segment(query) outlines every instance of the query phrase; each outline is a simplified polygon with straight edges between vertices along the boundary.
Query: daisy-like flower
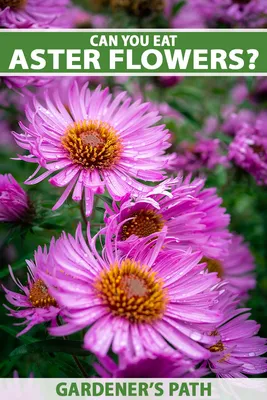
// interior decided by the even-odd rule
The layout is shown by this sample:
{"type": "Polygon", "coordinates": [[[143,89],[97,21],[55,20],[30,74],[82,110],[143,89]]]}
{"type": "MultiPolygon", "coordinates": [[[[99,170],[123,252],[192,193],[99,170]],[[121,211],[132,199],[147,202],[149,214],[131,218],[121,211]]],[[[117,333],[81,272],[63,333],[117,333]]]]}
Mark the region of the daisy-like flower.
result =
{"type": "Polygon", "coordinates": [[[0,222],[30,222],[30,221],[34,215],[34,209],[32,204],[27,194],[21,187],[11,174],[7,174],[1,175],[0,173],[0,222]]]}
{"type": "Polygon", "coordinates": [[[259,185],[267,185],[267,139],[266,124],[265,127],[259,119],[256,126],[244,125],[236,134],[234,139],[229,147],[229,151],[228,158],[238,166],[242,168],[250,174],[252,175],[259,185]]]}
{"type": "Polygon", "coordinates": [[[256,280],[254,275],[255,265],[254,259],[246,243],[244,243],[244,237],[237,235],[233,235],[232,240],[227,253],[225,255],[222,261],[205,257],[202,261],[206,261],[207,265],[208,271],[213,272],[217,272],[218,276],[228,282],[227,289],[232,292],[238,295],[239,299],[247,299],[248,291],[256,287],[256,280]]]}
{"type": "Polygon", "coordinates": [[[36,174],[43,166],[47,171],[37,178],[30,177],[25,183],[34,184],[53,174],[49,181],[53,186],[67,187],[53,209],[59,208],[64,202],[73,190],[72,198],[76,201],[81,201],[84,193],[87,216],[91,214],[95,193],[103,193],[106,187],[113,200],[119,200],[129,192],[135,193],[148,192],[151,188],[137,180],[152,181],[161,181],[164,177],[162,172],[168,160],[163,151],[171,145],[168,141],[169,135],[164,126],[155,125],[160,119],[157,112],[148,112],[150,104],[137,101],[131,104],[131,99],[127,97],[125,92],[120,94],[114,100],[107,89],[103,90],[99,87],[92,93],[87,87],[87,83],[80,89],[76,81],[70,86],[67,101],[63,104],[58,91],[52,91],[44,95],[45,106],[35,99],[33,108],[27,107],[27,117],[30,123],[28,127],[20,125],[26,134],[14,134],[18,144],[30,152],[30,156],[20,156],[23,160],[39,164],[36,174]]]}
{"type": "MultiPolygon", "coordinates": [[[[16,308],[14,309],[6,305],[3,305],[10,311],[9,315],[20,319],[24,319],[24,321],[14,325],[27,325],[18,335],[19,336],[24,334],[30,330],[34,326],[46,322],[56,323],[56,317],[60,315],[61,311],[57,304],[56,300],[51,295],[48,286],[40,275],[42,271],[46,271],[47,274],[52,272],[53,268],[52,260],[45,246],[43,251],[40,246],[34,254],[34,261],[30,260],[26,260],[28,270],[27,279],[27,283],[24,285],[17,279],[15,277],[10,266],[10,274],[13,280],[20,290],[20,293],[14,292],[4,287],[3,288],[6,294],[6,300],[16,308]]],[[[50,247],[50,252],[53,251],[55,242],[53,238],[50,247]]]]}
{"type": "Polygon", "coordinates": [[[198,136],[197,141],[192,143],[185,141],[181,142],[178,147],[176,151],[176,157],[172,160],[171,165],[171,169],[178,171],[182,170],[183,171],[189,173],[200,173],[204,169],[212,170],[218,165],[228,166],[227,157],[221,154],[221,144],[219,139],[208,139],[198,136]]]}
{"type": "Polygon", "coordinates": [[[205,333],[213,329],[216,323],[222,319],[221,311],[209,310],[219,294],[215,290],[211,290],[218,281],[217,275],[204,273],[205,264],[198,264],[202,256],[199,252],[191,252],[173,251],[161,252],[165,237],[164,231],[150,237],[150,242],[143,240],[140,244],[131,250],[131,256],[120,256],[113,244],[113,235],[117,236],[117,231],[113,225],[91,238],[88,231],[89,248],[82,235],[80,224],[74,237],[64,234],[56,243],[55,251],[53,253],[54,263],[57,267],[53,275],[44,274],[50,285],[51,294],[60,306],[68,309],[68,315],[64,316],[65,325],[50,328],[50,334],[57,336],[64,336],[88,328],[84,338],[84,347],[100,357],[105,357],[110,349],[117,354],[122,354],[131,360],[173,353],[176,349],[192,359],[207,359],[211,354],[202,344],[213,345],[217,339],[205,333]],[[105,234],[106,242],[100,257],[95,245],[100,234],[105,234]]]}
{"type": "Polygon", "coordinates": [[[153,189],[145,196],[141,196],[134,200],[129,194],[122,200],[119,205],[114,202],[112,209],[106,205],[105,222],[114,221],[121,227],[116,244],[123,252],[128,252],[136,241],[160,231],[164,228],[167,230],[166,238],[175,238],[166,246],[180,248],[186,250],[189,246],[196,250],[201,250],[206,257],[222,259],[226,254],[231,235],[228,230],[228,226],[230,217],[225,213],[225,209],[221,207],[222,199],[217,196],[215,189],[204,189],[205,180],[201,179],[196,179],[191,182],[189,176],[183,181],[182,176],[172,179],[168,179],[153,189]]]}
{"type": "Polygon", "coordinates": [[[54,23],[54,26],[61,27],[60,17],[65,13],[69,4],[69,0],[0,0],[0,26],[10,28],[49,28],[51,23],[54,23]]]}
{"type": "Polygon", "coordinates": [[[196,378],[205,376],[209,373],[208,369],[201,367],[198,368],[196,362],[186,359],[177,353],[175,356],[161,356],[133,361],[128,361],[124,356],[119,357],[119,363],[117,364],[108,356],[97,361],[100,361],[94,364],[94,368],[101,377],[106,378],[196,378]]]}
{"type": "Polygon", "coordinates": [[[247,375],[261,374],[267,372],[267,367],[266,358],[260,356],[266,353],[266,339],[256,336],[261,326],[254,321],[248,319],[250,314],[246,312],[249,309],[235,309],[238,301],[226,291],[220,296],[218,304],[214,305],[214,309],[220,309],[225,315],[224,319],[210,335],[220,335],[220,339],[215,345],[208,347],[212,354],[208,362],[210,368],[218,377],[227,378],[243,378],[247,375]]]}

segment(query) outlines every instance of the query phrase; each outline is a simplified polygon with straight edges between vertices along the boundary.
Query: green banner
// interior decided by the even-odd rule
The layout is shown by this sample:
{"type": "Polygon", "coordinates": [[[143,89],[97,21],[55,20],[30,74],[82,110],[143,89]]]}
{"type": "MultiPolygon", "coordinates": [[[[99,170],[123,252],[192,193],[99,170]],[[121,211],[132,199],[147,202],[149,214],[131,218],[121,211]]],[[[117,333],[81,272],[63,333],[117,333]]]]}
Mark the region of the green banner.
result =
{"type": "Polygon", "coordinates": [[[267,74],[267,30],[200,30],[196,31],[180,30],[104,30],[100,31],[92,30],[55,31],[47,30],[0,30],[0,75],[21,74],[37,75],[50,73],[54,75],[64,73],[77,74],[85,74],[112,75],[125,73],[131,75],[157,75],[161,74],[174,75],[201,74],[234,75],[260,75],[267,74]]]}

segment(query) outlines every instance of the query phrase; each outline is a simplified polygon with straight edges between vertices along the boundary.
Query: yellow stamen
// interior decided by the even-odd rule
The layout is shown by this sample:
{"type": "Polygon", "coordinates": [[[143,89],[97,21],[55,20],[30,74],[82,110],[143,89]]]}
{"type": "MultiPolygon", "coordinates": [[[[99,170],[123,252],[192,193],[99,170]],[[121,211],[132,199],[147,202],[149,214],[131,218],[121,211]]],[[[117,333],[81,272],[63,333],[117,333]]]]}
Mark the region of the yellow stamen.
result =
{"type": "Polygon", "coordinates": [[[157,214],[154,210],[147,210],[141,209],[130,216],[130,218],[134,218],[125,223],[122,228],[121,239],[124,240],[128,239],[131,235],[135,235],[140,238],[149,236],[151,234],[161,231],[164,225],[164,221],[161,214],[157,214]]]}
{"type": "Polygon", "coordinates": [[[50,295],[46,286],[42,280],[38,279],[32,286],[30,290],[29,300],[34,307],[43,308],[49,307],[52,306],[57,306],[56,300],[52,297],[50,295]]]}
{"type": "Polygon", "coordinates": [[[118,162],[120,158],[122,149],[121,141],[115,129],[110,125],[108,123],[96,120],[83,120],[85,121],[76,122],[68,128],[62,139],[62,145],[69,152],[69,157],[73,162],[81,165],[87,169],[108,169],[118,162]]]}
{"type": "Polygon", "coordinates": [[[110,266],[110,269],[102,272],[96,282],[95,287],[98,295],[113,315],[122,317],[127,319],[133,323],[141,323],[145,322],[150,323],[162,318],[168,301],[166,290],[163,287],[163,282],[157,278],[156,273],[152,271],[145,266],[133,260],[127,259],[120,263],[116,263],[110,266]]]}

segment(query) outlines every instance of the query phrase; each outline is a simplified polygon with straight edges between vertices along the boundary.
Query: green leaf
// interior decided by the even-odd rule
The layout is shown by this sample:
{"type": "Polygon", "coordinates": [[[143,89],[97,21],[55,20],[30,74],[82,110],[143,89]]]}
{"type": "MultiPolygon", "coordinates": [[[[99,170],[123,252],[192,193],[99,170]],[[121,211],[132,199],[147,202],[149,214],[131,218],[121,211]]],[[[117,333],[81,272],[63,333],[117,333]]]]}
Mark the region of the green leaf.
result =
{"type": "MultiPolygon", "coordinates": [[[[23,258],[16,262],[17,263],[12,264],[12,271],[14,272],[24,267],[26,267],[26,264],[25,260],[34,258],[33,257],[33,252],[26,254],[23,258]]],[[[0,271],[0,279],[5,277],[5,276],[9,275],[9,270],[7,266],[0,271]]]]}
{"type": "Polygon", "coordinates": [[[56,339],[50,339],[48,340],[35,342],[30,344],[23,345],[17,348],[10,353],[10,357],[15,357],[35,353],[40,353],[47,352],[51,353],[56,352],[60,352],[80,356],[89,356],[92,354],[83,348],[83,342],[81,341],[66,340],[56,339]]]}
{"type": "Polygon", "coordinates": [[[179,112],[189,121],[196,127],[199,128],[200,126],[199,122],[198,121],[191,112],[189,108],[188,108],[183,104],[182,103],[178,101],[173,99],[168,101],[168,104],[177,111],[179,112]]]}
{"type": "Polygon", "coordinates": [[[217,138],[221,140],[224,143],[228,145],[232,142],[233,139],[229,136],[224,134],[225,133],[219,132],[217,134],[217,138]]]}
{"type": "MultiPolygon", "coordinates": [[[[9,334],[14,337],[16,337],[19,332],[14,328],[9,326],[1,325],[0,326],[0,330],[1,330],[9,334]]],[[[32,337],[24,335],[22,335],[22,336],[18,338],[20,340],[27,344],[31,344],[31,343],[35,342],[35,338],[34,340],[32,337]]]]}
{"type": "Polygon", "coordinates": [[[173,5],[172,12],[172,16],[176,16],[178,13],[186,3],[186,0],[182,0],[177,3],[173,5]]]}
{"type": "Polygon", "coordinates": [[[112,199],[109,197],[105,195],[97,195],[97,197],[101,199],[104,203],[106,203],[110,206],[112,207],[112,199]]]}

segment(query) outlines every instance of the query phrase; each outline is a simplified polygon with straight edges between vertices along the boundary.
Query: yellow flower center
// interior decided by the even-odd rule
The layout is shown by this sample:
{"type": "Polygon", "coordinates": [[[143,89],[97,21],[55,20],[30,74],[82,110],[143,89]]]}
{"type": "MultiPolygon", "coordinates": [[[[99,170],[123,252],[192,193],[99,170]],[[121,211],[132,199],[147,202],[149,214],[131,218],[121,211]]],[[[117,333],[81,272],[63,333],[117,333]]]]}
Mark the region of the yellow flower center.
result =
{"type": "Polygon", "coordinates": [[[29,299],[31,303],[34,307],[40,308],[44,308],[52,306],[57,306],[56,300],[52,297],[50,296],[47,288],[43,281],[39,278],[32,286],[30,290],[29,299]]]}
{"type": "Polygon", "coordinates": [[[25,7],[27,0],[0,0],[0,8],[5,9],[3,8],[10,7],[14,9],[19,9],[25,7]]]}
{"type": "Polygon", "coordinates": [[[102,271],[95,284],[96,291],[112,314],[116,316],[125,318],[134,323],[141,323],[145,322],[150,323],[162,318],[168,301],[166,290],[163,287],[163,282],[157,278],[156,273],[152,271],[146,266],[139,263],[133,260],[127,259],[119,263],[112,264],[109,270],[102,271]]]}
{"type": "Polygon", "coordinates": [[[222,278],[224,274],[223,267],[221,262],[217,260],[205,257],[203,257],[201,261],[202,262],[206,262],[207,264],[207,268],[208,272],[217,272],[219,278],[222,278]]]}
{"type": "Polygon", "coordinates": [[[157,214],[154,210],[143,210],[143,209],[131,215],[130,218],[134,218],[125,223],[122,228],[121,239],[123,241],[127,239],[132,235],[135,235],[140,238],[149,236],[151,234],[161,231],[164,225],[164,221],[161,214],[157,214]]]}
{"type": "Polygon", "coordinates": [[[121,156],[122,146],[120,139],[115,129],[107,123],[96,120],[83,120],[85,121],[76,122],[68,128],[62,138],[62,145],[67,150],[69,157],[73,162],[81,165],[87,169],[108,169],[118,162],[121,156]]]}

